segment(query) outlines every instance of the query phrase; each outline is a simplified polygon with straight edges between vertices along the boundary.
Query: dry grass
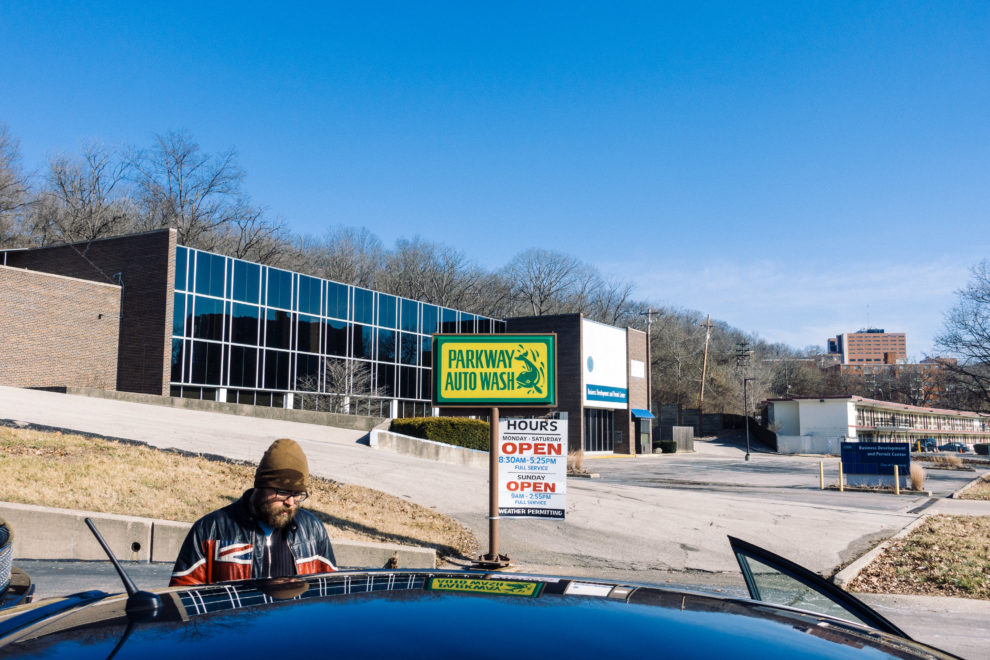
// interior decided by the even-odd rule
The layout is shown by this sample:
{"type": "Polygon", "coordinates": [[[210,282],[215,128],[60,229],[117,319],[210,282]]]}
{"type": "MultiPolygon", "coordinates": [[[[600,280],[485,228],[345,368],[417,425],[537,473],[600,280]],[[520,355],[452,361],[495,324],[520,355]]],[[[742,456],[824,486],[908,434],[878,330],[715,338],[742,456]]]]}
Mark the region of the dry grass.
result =
{"type": "Polygon", "coordinates": [[[910,480],[912,489],[918,491],[922,490],[925,482],[926,476],[924,469],[917,462],[912,462],[910,465],[910,480]]]}
{"type": "Polygon", "coordinates": [[[963,469],[963,461],[960,456],[953,454],[940,454],[936,455],[928,454],[922,457],[913,459],[914,460],[930,463],[935,467],[950,469],[963,469]]]}
{"type": "MultiPolygon", "coordinates": [[[[84,436],[0,427],[0,501],[191,522],[208,512],[236,500],[252,484],[255,466],[186,455],[178,452],[84,436]]],[[[312,478],[311,496],[304,505],[328,525],[331,537],[396,543],[435,548],[440,556],[475,556],[479,547],[471,532],[453,519],[416,504],[369,488],[312,478]]]]}
{"type": "Polygon", "coordinates": [[[978,482],[963,492],[959,497],[960,499],[981,500],[990,500],[990,474],[984,474],[978,482]]]}
{"type": "Polygon", "coordinates": [[[568,452],[567,459],[567,472],[570,474],[581,474],[585,472],[583,465],[584,455],[584,450],[582,448],[577,450],[568,452]]]}
{"type": "Polygon", "coordinates": [[[938,515],[930,517],[910,535],[892,544],[850,584],[850,590],[864,592],[933,595],[985,599],[990,599],[990,516],[954,516],[938,515]]]}

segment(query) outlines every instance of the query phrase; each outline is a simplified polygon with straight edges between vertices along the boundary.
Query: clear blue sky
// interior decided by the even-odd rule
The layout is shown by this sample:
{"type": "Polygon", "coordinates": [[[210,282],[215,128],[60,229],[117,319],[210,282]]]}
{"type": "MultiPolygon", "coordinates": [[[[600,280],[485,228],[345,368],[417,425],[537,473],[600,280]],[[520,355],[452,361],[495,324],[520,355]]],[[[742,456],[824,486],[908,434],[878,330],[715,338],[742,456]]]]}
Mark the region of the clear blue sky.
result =
{"type": "Polygon", "coordinates": [[[39,172],[54,153],[77,153],[87,140],[149,147],[156,132],[185,129],[209,152],[237,148],[250,195],[298,233],[322,234],[331,225],[366,226],[387,244],[415,235],[456,246],[485,267],[499,267],[524,248],[539,246],[573,254],[610,276],[634,282],[636,298],[700,311],[762,337],[800,347],[869,325],[907,333],[909,355],[923,357],[971,267],[990,253],[990,2],[977,2],[581,3],[312,3],[240,3],[24,2],[0,2],[0,118],[20,140],[26,166],[39,172]]]}

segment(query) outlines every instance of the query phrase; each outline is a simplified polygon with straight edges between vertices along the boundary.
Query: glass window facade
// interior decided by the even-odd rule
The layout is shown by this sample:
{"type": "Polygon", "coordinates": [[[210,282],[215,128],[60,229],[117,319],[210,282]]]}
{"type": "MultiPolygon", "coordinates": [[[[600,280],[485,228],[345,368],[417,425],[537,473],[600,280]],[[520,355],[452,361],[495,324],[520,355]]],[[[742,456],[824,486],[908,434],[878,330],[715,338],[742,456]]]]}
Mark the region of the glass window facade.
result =
{"type": "Polygon", "coordinates": [[[612,410],[585,408],[584,413],[584,450],[588,452],[614,452],[614,414],[612,410]]]}
{"type": "Polygon", "coordinates": [[[282,406],[291,392],[295,407],[391,417],[397,399],[399,416],[429,415],[433,332],[505,332],[504,322],[374,291],[179,246],[176,259],[171,378],[171,391],[185,396],[213,399],[225,388],[227,402],[282,406]]]}

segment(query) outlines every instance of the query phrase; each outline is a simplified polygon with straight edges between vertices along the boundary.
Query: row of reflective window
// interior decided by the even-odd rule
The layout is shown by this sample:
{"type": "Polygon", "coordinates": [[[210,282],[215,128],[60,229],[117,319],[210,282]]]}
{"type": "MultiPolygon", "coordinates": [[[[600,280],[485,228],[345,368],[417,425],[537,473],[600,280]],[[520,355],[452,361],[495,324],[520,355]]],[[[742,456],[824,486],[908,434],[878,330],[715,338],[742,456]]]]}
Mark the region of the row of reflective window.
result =
{"type": "Polygon", "coordinates": [[[171,381],[175,383],[240,388],[255,388],[273,391],[298,391],[320,393],[350,392],[385,397],[426,400],[431,399],[432,369],[346,358],[330,358],[318,355],[213,342],[185,340],[174,338],[172,342],[171,381]]]}
{"type": "Polygon", "coordinates": [[[196,299],[198,304],[206,296],[235,302],[236,313],[250,314],[252,309],[282,310],[428,335],[438,332],[487,333],[504,333],[504,322],[451,309],[301,274],[230,258],[179,246],[176,253],[175,291],[199,294],[196,299]]]}
{"type": "Polygon", "coordinates": [[[430,400],[433,333],[499,333],[505,330],[504,322],[378,292],[178,246],[176,256],[174,309],[173,314],[172,383],[285,391],[344,392],[339,376],[344,360],[352,360],[349,374],[356,369],[367,372],[358,379],[370,396],[430,400]]]}
{"type": "MultiPolygon", "coordinates": [[[[250,346],[324,354],[328,356],[351,357],[412,365],[431,366],[432,336],[272,309],[267,309],[205,297],[176,293],[174,301],[173,324],[173,337],[226,342],[250,346]]],[[[456,332],[452,327],[443,332],[456,332]]]]}

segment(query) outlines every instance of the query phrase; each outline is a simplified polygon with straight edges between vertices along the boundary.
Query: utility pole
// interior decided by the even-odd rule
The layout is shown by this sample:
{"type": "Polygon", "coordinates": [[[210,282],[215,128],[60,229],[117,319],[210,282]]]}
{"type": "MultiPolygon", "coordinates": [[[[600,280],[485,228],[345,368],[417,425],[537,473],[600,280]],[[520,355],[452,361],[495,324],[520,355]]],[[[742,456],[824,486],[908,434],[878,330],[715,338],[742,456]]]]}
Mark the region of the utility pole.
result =
{"type": "Polygon", "coordinates": [[[743,382],[744,386],[744,420],[746,432],[745,434],[746,440],[746,449],[745,460],[750,461],[750,441],[749,430],[748,407],[747,382],[754,380],[753,378],[744,378],[743,382]]]}
{"type": "Polygon", "coordinates": [[[707,364],[707,357],[711,331],[711,327],[710,314],[708,314],[704,326],[706,329],[705,346],[704,350],[703,365],[700,390],[698,402],[699,418],[699,425],[701,422],[701,418],[703,414],[703,404],[705,387],[707,364]]]}
{"type": "Polygon", "coordinates": [[[745,460],[750,461],[750,455],[749,424],[748,413],[748,395],[747,386],[748,382],[755,379],[751,377],[747,377],[748,369],[751,362],[752,352],[747,341],[737,343],[735,358],[737,366],[743,368],[744,404],[744,419],[746,439],[746,449],[745,460]]]}
{"type": "Polygon", "coordinates": [[[654,314],[659,314],[662,312],[653,310],[649,307],[646,312],[639,313],[647,317],[647,378],[648,408],[652,412],[653,399],[652,382],[652,319],[654,314]]]}

